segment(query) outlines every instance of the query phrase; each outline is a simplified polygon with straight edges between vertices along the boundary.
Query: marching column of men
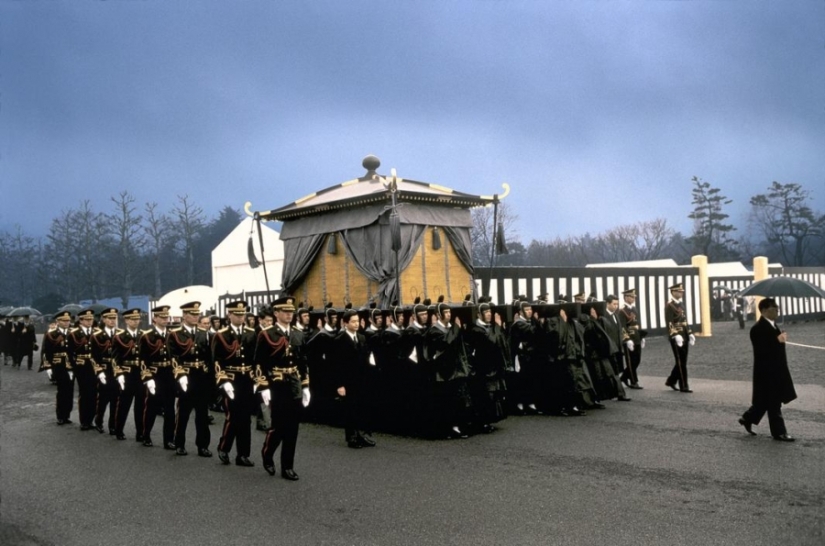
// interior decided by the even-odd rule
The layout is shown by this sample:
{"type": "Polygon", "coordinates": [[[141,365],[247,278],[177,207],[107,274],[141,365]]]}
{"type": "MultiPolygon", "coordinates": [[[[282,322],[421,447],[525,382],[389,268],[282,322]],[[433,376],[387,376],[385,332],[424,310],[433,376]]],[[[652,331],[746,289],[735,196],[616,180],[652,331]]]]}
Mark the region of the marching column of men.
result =
{"type": "MultiPolygon", "coordinates": [[[[94,313],[88,309],[77,314],[78,326],[70,327],[72,316],[67,311],[54,317],[58,326],[43,337],[42,367],[57,384],[56,413],[58,425],[71,423],[74,383],[77,379],[81,431],[95,428],[125,441],[124,430],[132,404],[137,441],[150,448],[156,416],[163,415],[162,446],[186,456],[188,422],[193,412],[197,455],[210,458],[209,408],[218,387],[223,396],[225,419],[217,446],[219,460],[227,465],[234,446],[236,466],[251,467],[251,418],[260,404],[270,417],[261,452],[264,471],[276,475],[274,455],[280,447],[280,475],[287,480],[298,480],[294,465],[299,425],[309,404],[330,411],[313,417],[323,421],[334,415],[343,421],[346,443],[350,448],[375,447],[372,430],[379,429],[444,438],[467,438],[470,434],[494,432],[494,424],[513,412],[570,416],[585,415],[587,409],[603,409],[605,400],[629,401],[622,384],[641,389],[636,375],[644,339],[633,308],[635,291],[624,291],[625,305],[620,311],[617,297],[609,296],[606,302],[586,303],[584,293],[575,296],[579,316],[568,307],[528,301],[521,295],[511,306],[516,315],[506,323],[502,309],[483,298],[470,316],[464,306],[418,301],[410,308],[343,310],[340,331],[337,310],[328,306],[313,326],[311,310],[284,295],[263,311],[255,328],[250,326],[246,301],[227,304],[228,325],[215,329],[201,316],[200,301],[183,304],[181,325],[168,329],[169,306],[152,308],[152,327],[141,332],[139,308],[122,312],[125,329],[117,329],[117,310],[108,308],[101,315],[103,326],[93,330],[94,313]]],[[[681,302],[681,285],[676,285],[666,311],[676,364],[667,385],[687,390],[687,346],[693,343],[681,302]]]]}

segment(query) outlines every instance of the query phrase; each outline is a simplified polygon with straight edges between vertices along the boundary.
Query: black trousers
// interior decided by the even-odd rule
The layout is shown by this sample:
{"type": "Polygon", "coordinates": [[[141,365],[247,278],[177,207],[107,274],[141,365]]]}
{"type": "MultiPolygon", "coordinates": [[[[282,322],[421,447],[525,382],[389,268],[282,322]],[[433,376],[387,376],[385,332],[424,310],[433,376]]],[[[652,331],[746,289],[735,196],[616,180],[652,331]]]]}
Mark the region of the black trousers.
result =
{"type": "Polygon", "coordinates": [[[69,419],[73,408],[74,386],[74,379],[69,377],[69,373],[65,366],[57,366],[52,368],[52,377],[56,382],[57,386],[56,401],[56,416],[58,420],[62,420],[69,419]]]}
{"type": "Polygon", "coordinates": [[[13,361],[16,366],[20,367],[24,359],[28,360],[27,361],[27,365],[28,369],[32,369],[33,354],[31,351],[27,352],[20,351],[16,351],[13,358],[13,361]]]}
{"type": "Polygon", "coordinates": [[[143,387],[144,394],[143,425],[142,435],[144,440],[149,439],[158,413],[163,412],[163,445],[174,443],[175,425],[175,404],[177,384],[174,379],[171,367],[160,368],[153,378],[156,385],[156,392],[153,396],[147,387],[143,387]]]}
{"type": "Polygon", "coordinates": [[[119,384],[115,381],[118,390],[115,411],[115,430],[117,435],[123,435],[125,426],[133,399],[135,405],[133,415],[135,430],[138,438],[142,437],[144,405],[145,399],[139,372],[135,371],[125,375],[125,380],[124,389],[120,390],[119,384]]]}
{"type": "Polygon", "coordinates": [[[195,420],[196,436],[195,443],[198,449],[204,449],[208,448],[211,438],[209,427],[209,404],[213,398],[213,391],[214,381],[211,381],[205,372],[198,370],[191,370],[188,376],[189,380],[187,391],[179,393],[176,416],[175,431],[175,445],[179,448],[184,448],[186,443],[186,432],[191,413],[195,411],[195,420]]]}
{"type": "Polygon", "coordinates": [[[638,376],[637,371],[640,364],[642,352],[641,343],[636,343],[634,347],[634,351],[628,351],[630,362],[630,368],[626,365],[620,377],[621,381],[629,381],[631,384],[638,383],[638,376]]]}
{"type": "Polygon", "coordinates": [[[300,420],[303,408],[301,400],[292,398],[277,400],[273,398],[270,404],[271,418],[271,427],[268,431],[262,449],[262,457],[265,465],[272,465],[275,451],[283,443],[280,457],[282,470],[293,469],[300,420]]]}
{"type": "Polygon", "coordinates": [[[237,449],[236,456],[241,457],[249,457],[251,450],[251,417],[255,409],[256,399],[252,389],[252,381],[250,377],[236,375],[233,381],[234,393],[234,400],[224,395],[224,404],[226,416],[221,438],[218,445],[218,450],[226,453],[230,452],[237,438],[237,449]]]}
{"type": "Polygon", "coordinates": [[[76,378],[78,387],[78,403],[79,421],[82,426],[92,426],[95,416],[96,402],[97,398],[96,385],[97,381],[92,364],[88,360],[85,364],[73,367],[76,378]]]}
{"type": "Polygon", "coordinates": [[[768,416],[770,431],[773,438],[787,433],[781,410],[781,402],[776,402],[765,405],[753,405],[744,413],[742,417],[745,421],[757,426],[766,412],[768,416]]]}
{"type": "Polygon", "coordinates": [[[687,364],[689,343],[687,339],[684,340],[682,347],[678,347],[675,341],[671,338],[670,342],[675,361],[674,366],[667,381],[669,385],[677,384],[682,389],[688,388],[688,375],[687,364]]]}
{"type": "Polygon", "coordinates": [[[98,380],[96,387],[97,390],[95,425],[102,428],[107,409],[109,412],[107,423],[109,432],[114,431],[116,427],[115,415],[119,386],[113,376],[109,373],[105,373],[107,382],[105,386],[98,380]]]}

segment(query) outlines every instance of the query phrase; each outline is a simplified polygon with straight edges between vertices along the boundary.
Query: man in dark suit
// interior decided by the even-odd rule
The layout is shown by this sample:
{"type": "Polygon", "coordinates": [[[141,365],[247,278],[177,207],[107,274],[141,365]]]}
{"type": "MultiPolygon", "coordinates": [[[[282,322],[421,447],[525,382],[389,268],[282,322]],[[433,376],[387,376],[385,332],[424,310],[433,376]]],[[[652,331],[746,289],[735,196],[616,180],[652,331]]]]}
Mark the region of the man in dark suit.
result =
{"type": "Polygon", "coordinates": [[[623,359],[622,348],[624,344],[622,325],[618,316],[618,298],[614,295],[608,295],[606,298],[606,307],[604,315],[599,319],[610,340],[611,361],[614,375],[617,379],[617,400],[622,401],[630,401],[618,377],[623,367],[623,359]]]}
{"type": "Polygon", "coordinates": [[[364,335],[359,332],[360,320],[356,311],[350,309],[345,311],[342,317],[343,327],[336,337],[334,345],[336,358],[335,362],[337,393],[343,400],[345,408],[345,438],[350,448],[372,447],[376,444],[367,430],[369,417],[366,413],[368,398],[372,393],[367,392],[365,378],[369,371],[369,352],[364,335]]]}
{"type": "Polygon", "coordinates": [[[24,316],[21,320],[16,323],[14,327],[14,334],[15,343],[13,360],[15,365],[20,368],[24,359],[27,361],[27,369],[32,370],[33,352],[39,350],[36,341],[35,327],[31,324],[29,316],[24,316]]]}
{"type": "Polygon", "coordinates": [[[230,324],[216,333],[211,342],[212,358],[214,364],[217,384],[223,390],[226,415],[225,421],[218,447],[218,456],[223,464],[230,464],[229,454],[237,438],[236,465],[250,468],[255,464],[249,460],[251,448],[251,416],[254,410],[255,401],[254,384],[254,355],[256,340],[256,330],[244,325],[248,302],[236,301],[227,304],[230,324]]]}
{"type": "Polygon", "coordinates": [[[787,334],[779,329],[775,323],[779,313],[778,303],[772,298],[766,298],[760,301],[758,308],[762,316],[750,330],[750,337],[754,353],[754,361],[752,405],[738,421],[750,434],[755,435],[751,427],[758,424],[764,415],[768,414],[770,432],[774,439],[791,443],[795,439],[787,434],[780,406],[789,403],[797,397],[788,366],[785,345],[787,341],[787,334]]]}

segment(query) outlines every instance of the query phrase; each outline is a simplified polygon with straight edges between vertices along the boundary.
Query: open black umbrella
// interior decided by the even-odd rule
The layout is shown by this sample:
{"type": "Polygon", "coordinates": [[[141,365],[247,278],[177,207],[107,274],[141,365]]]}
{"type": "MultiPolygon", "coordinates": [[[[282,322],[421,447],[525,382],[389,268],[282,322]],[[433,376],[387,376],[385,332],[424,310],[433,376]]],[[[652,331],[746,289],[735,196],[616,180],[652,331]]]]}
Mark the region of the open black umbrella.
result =
{"type": "Polygon", "coordinates": [[[57,310],[59,312],[63,312],[67,311],[73,314],[75,314],[80,311],[84,307],[79,304],[73,303],[64,305],[57,310]]]}
{"type": "Polygon", "coordinates": [[[112,308],[112,306],[108,306],[103,304],[97,303],[93,303],[83,308],[86,309],[91,309],[95,314],[99,314],[105,310],[108,309],[112,308]]]}
{"type": "Polygon", "coordinates": [[[8,313],[13,310],[13,307],[9,306],[2,306],[4,307],[0,307],[0,316],[7,316],[8,313]]]}
{"type": "Polygon", "coordinates": [[[10,311],[7,316],[11,317],[34,316],[40,316],[42,313],[35,309],[30,307],[18,307],[10,311]]]}
{"type": "Polygon", "coordinates": [[[779,276],[762,280],[754,283],[739,293],[740,296],[788,297],[804,297],[825,298],[825,291],[817,286],[803,280],[785,276],[779,276]]]}

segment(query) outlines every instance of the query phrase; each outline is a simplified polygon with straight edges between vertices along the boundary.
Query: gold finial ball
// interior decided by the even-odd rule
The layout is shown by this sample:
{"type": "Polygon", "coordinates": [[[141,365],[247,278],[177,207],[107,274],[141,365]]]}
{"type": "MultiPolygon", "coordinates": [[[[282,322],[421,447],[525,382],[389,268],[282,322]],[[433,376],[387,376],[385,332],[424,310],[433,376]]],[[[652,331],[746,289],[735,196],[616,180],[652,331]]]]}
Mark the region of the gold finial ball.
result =
{"type": "Polygon", "coordinates": [[[362,165],[367,171],[372,173],[376,172],[379,167],[381,163],[379,158],[373,155],[367,155],[362,161],[362,165]]]}

